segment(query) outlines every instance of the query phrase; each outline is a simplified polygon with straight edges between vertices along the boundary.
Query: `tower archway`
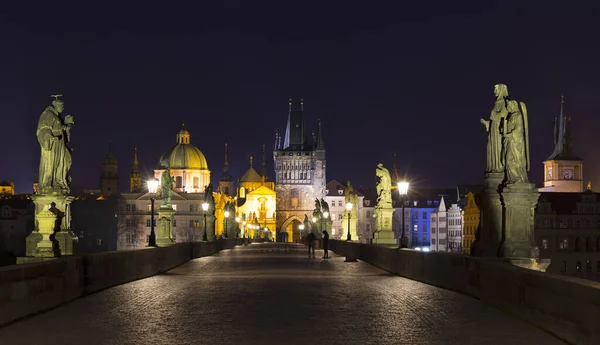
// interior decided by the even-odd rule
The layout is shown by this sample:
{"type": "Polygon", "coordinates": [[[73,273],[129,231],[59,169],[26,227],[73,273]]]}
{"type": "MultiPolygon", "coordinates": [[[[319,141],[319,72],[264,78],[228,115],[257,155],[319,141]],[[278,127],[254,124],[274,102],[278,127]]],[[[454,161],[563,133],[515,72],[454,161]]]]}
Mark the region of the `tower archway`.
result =
{"type": "Polygon", "coordinates": [[[292,215],[285,220],[282,224],[280,228],[279,227],[280,236],[285,236],[285,239],[282,238],[281,241],[290,242],[301,242],[303,233],[303,230],[300,229],[300,225],[302,225],[303,221],[300,217],[296,215],[292,215]]]}

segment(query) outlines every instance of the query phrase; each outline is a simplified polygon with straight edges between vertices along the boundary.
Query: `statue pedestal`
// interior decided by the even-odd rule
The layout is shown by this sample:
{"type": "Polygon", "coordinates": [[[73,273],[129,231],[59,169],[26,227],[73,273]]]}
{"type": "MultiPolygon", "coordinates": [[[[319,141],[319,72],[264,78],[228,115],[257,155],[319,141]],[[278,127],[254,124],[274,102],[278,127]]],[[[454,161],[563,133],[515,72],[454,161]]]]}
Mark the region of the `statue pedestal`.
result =
{"type": "MultiPolygon", "coordinates": [[[[77,238],[70,230],[70,204],[74,198],[66,195],[33,195],[32,199],[35,205],[35,229],[26,239],[26,257],[18,259],[17,263],[33,262],[31,258],[42,258],[46,260],[56,257],[67,255],[73,255],[75,245],[77,238]]],[[[41,260],[33,260],[35,263],[41,260]]]]}
{"type": "Polygon", "coordinates": [[[499,257],[499,249],[503,236],[503,207],[499,191],[504,178],[504,173],[486,173],[484,181],[484,189],[481,195],[481,214],[479,228],[476,233],[476,239],[473,249],[473,256],[494,257],[499,257]]]}
{"type": "Polygon", "coordinates": [[[215,225],[216,217],[213,215],[206,215],[206,223],[207,239],[210,243],[216,240],[215,231],[215,225]]]}
{"type": "Polygon", "coordinates": [[[501,193],[505,213],[504,222],[504,241],[500,247],[500,256],[507,258],[520,258],[529,259],[533,257],[533,251],[536,246],[534,238],[534,212],[540,194],[534,184],[528,183],[520,183],[507,185],[501,193]]]}
{"type": "Polygon", "coordinates": [[[175,243],[173,239],[173,216],[175,212],[170,205],[166,206],[161,206],[158,211],[157,234],[156,242],[157,246],[162,247],[171,245],[175,243]]]}
{"type": "Polygon", "coordinates": [[[351,240],[353,241],[357,241],[359,240],[356,229],[357,227],[357,219],[355,216],[350,218],[350,228],[348,225],[349,222],[348,217],[348,213],[346,213],[342,219],[341,225],[342,229],[339,230],[341,230],[343,235],[342,234],[341,240],[346,240],[348,235],[348,230],[350,230],[351,240]]]}
{"type": "Polygon", "coordinates": [[[392,220],[395,210],[392,208],[377,208],[376,206],[374,213],[376,221],[375,224],[375,229],[377,232],[374,239],[373,238],[373,243],[378,244],[395,245],[397,244],[393,230],[392,220]]]}

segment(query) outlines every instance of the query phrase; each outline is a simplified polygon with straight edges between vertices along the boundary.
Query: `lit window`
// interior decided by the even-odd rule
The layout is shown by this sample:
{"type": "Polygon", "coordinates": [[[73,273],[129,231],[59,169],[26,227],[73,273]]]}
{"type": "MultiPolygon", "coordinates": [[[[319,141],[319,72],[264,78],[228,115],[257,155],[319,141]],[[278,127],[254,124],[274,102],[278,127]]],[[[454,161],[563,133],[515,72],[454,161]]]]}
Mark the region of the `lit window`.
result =
{"type": "Polygon", "coordinates": [[[414,224],[413,226],[414,232],[418,232],[418,224],[414,224]]]}
{"type": "Polygon", "coordinates": [[[544,249],[548,249],[548,241],[547,239],[543,239],[542,242],[542,248],[544,249]]]}

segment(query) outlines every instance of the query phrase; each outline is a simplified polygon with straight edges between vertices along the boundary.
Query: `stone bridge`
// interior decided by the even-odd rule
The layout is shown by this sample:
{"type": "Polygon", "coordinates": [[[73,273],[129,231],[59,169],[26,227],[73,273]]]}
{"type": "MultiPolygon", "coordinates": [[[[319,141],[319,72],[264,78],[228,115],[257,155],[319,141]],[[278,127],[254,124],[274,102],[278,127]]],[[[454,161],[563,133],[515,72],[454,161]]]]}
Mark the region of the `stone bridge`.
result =
{"type": "Polygon", "coordinates": [[[222,240],[217,242],[183,243],[169,247],[97,254],[66,258],[40,263],[0,268],[0,344],[264,344],[524,344],[565,344],[562,338],[578,344],[598,344],[600,323],[600,289],[593,283],[531,271],[492,260],[485,260],[443,253],[426,253],[353,243],[332,241],[332,248],[342,256],[331,254],[331,259],[322,259],[323,252],[317,249],[316,258],[309,258],[303,245],[272,243],[243,245],[239,240],[222,240]]]}

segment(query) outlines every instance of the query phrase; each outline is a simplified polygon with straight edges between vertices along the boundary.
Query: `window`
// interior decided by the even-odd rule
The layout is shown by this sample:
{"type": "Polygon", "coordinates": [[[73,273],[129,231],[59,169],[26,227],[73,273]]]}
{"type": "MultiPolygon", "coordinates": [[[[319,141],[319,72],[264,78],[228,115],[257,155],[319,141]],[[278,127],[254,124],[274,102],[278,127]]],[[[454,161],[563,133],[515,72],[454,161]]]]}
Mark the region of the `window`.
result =
{"type": "Polygon", "coordinates": [[[423,219],[427,219],[427,213],[426,212],[422,212],[422,217],[423,219]]]}
{"type": "Polygon", "coordinates": [[[338,201],[338,206],[342,207],[343,205],[343,201],[341,200],[338,201]]]}
{"type": "Polygon", "coordinates": [[[197,177],[193,177],[193,188],[199,188],[199,177],[195,176],[197,177]]]}
{"type": "Polygon", "coordinates": [[[413,230],[414,232],[418,232],[418,224],[414,224],[413,226],[413,230]]]}
{"type": "Polygon", "coordinates": [[[576,272],[581,272],[581,261],[577,261],[576,264],[576,272]]]}
{"type": "Polygon", "coordinates": [[[371,216],[371,215],[370,211],[367,211],[366,214],[366,218],[370,218],[371,216]]]}
{"type": "Polygon", "coordinates": [[[240,187],[239,194],[240,198],[244,198],[246,197],[245,194],[245,189],[244,187],[240,187]]]}
{"type": "Polygon", "coordinates": [[[135,235],[131,233],[127,233],[126,236],[126,242],[127,244],[131,244],[135,243],[135,235]]]}
{"type": "Polygon", "coordinates": [[[173,204],[174,205],[171,205],[174,211],[175,210],[176,212],[177,208],[177,205],[173,204]]]}
{"type": "Polygon", "coordinates": [[[175,179],[176,188],[182,188],[183,184],[182,185],[183,181],[182,176],[176,176],[175,179]]]}
{"type": "Polygon", "coordinates": [[[173,227],[177,227],[177,224],[176,219],[173,219],[173,227]]]}
{"type": "Polygon", "coordinates": [[[542,248],[544,249],[548,249],[548,240],[546,239],[542,239],[542,248]]]}
{"type": "Polygon", "coordinates": [[[592,265],[590,260],[587,260],[586,263],[586,272],[588,273],[592,273],[592,265]]]}
{"type": "MultiPolygon", "coordinates": [[[[102,240],[101,239],[97,239],[96,244],[99,246],[103,245],[102,244],[102,240]]],[[[591,265],[590,266],[591,268],[591,265]]]]}
{"type": "Polygon", "coordinates": [[[151,219],[147,219],[146,222],[146,227],[150,227],[151,225],[151,219]]]}
{"type": "Polygon", "coordinates": [[[559,242],[559,248],[562,249],[567,249],[568,247],[568,239],[561,239],[559,242]]]}

